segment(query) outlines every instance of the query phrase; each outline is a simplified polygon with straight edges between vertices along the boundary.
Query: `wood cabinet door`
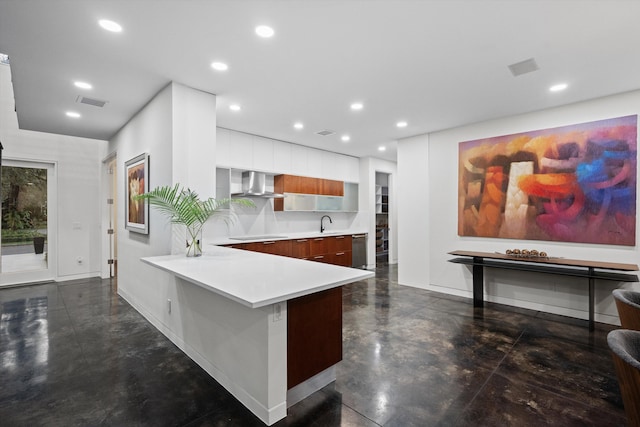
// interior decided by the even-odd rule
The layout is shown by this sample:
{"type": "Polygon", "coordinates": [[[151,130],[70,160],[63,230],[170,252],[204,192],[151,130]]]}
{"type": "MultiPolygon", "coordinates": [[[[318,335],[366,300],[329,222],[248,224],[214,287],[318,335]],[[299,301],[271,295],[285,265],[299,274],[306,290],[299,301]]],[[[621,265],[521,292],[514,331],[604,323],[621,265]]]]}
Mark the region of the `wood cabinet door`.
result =
{"type": "Polygon", "coordinates": [[[337,196],[344,196],[344,185],[343,181],[340,181],[324,179],[321,181],[321,185],[320,194],[324,195],[337,196]]]}
{"type": "Polygon", "coordinates": [[[270,241],[247,243],[246,249],[252,251],[271,254],[276,255],[287,256],[291,256],[291,240],[280,240],[278,241],[270,241]]]}
{"type": "Polygon", "coordinates": [[[351,235],[346,235],[342,236],[334,236],[326,238],[327,240],[327,252],[332,253],[343,252],[352,250],[352,239],[351,235]]]}
{"type": "Polygon", "coordinates": [[[310,256],[310,244],[309,239],[296,239],[291,241],[291,256],[295,258],[304,259],[308,259],[310,256]]]}
{"type": "Polygon", "coordinates": [[[316,178],[306,177],[299,177],[298,193],[307,194],[320,194],[320,180],[316,178]]]}
{"type": "Polygon", "coordinates": [[[313,238],[309,240],[310,244],[310,256],[312,257],[327,254],[328,252],[327,242],[327,238],[313,238]]]}
{"type": "Polygon", "coordinates": [[[352,251],[341,251],[343,252],[338,252],[330,255],[331,263],[336,265],[348,267],[352,266],[352,251]]]}
{"type": "Polygon", "coordinates": [[[242,243],[238,243],[234,244],[223,245],[224,247],[228,247],[230,248],[246,250],[246,245],[248,244],[242,243]]]}
{"type": "Polygon", "coordinates": [[[331,289],[287,301],[287,388],[289,389],[339,362],[342,358],[342,287],[331,289]]]}

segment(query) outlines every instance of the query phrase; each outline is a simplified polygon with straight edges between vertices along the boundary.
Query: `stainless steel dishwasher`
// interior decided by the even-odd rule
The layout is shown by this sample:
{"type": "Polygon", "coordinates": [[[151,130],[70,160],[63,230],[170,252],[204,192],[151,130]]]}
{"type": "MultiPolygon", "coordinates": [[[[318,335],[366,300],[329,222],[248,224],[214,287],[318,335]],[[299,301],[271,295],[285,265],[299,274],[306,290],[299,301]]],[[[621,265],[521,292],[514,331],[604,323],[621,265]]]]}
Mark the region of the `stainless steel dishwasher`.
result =
{"type": "Polygon", "coordinates": [[[367,263],[366,250],[366,234],[353,234],[352,237],[352,267],[357,268],[366,268],[367,263]]]}

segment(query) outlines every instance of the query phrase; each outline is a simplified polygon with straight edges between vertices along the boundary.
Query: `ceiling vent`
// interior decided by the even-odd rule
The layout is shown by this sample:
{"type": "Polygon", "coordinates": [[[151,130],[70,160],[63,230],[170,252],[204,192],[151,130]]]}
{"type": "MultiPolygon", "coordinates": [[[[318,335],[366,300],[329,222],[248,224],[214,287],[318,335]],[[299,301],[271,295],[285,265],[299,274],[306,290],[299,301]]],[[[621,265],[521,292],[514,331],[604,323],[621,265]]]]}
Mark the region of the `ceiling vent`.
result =
{"type": "Polygon", "coordinates": [[[107,102],[107,101],[100,100],[82,96],[81,95],[77,97],[76,102],[83,104],[91,105],[93,106],[100,107],[100,108],[104,107],[107,102]]]}
{"type": "Polygon", "coordinates": [[[528,73],[535,71],[539,69],[539,67],[534,58],[531,58],[526,60],[516,63],[509,65],[508,67],[515,78],[516,77],[528,73]]]}
{"type": "Polygon", "coordinates": [[[336,131],[328,130],[323,130],[316,133],[319,135],[324,136],[328,136],[336,133],[334,132],[336,131]]]}

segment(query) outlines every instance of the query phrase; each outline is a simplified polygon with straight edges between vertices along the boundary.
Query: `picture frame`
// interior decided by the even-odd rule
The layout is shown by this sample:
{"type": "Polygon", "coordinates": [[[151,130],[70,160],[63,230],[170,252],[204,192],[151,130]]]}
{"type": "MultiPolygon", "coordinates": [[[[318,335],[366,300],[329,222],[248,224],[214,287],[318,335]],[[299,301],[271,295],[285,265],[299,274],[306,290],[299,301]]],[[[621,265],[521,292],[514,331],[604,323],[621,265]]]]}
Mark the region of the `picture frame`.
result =
{"type": "Polygon", "coordinates": [[[149,209],[147,201],[134,201],[132,198],[139,194],[143,194],[149,191],[149,157],[148,153],[143,153],[125,162],[125,228],[130,231],[142,234],[149,234],[149,209]]]}

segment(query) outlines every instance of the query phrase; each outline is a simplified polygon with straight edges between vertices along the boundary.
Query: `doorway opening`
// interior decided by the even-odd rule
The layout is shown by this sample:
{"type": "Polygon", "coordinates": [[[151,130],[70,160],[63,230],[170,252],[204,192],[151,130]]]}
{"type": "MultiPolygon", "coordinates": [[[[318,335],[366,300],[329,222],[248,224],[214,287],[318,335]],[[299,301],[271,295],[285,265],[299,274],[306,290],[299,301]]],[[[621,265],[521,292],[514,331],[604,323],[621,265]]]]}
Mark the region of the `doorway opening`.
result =
{"type": "Polygon", "coordinates": [[[0,270],[3,274],[1,284],[12,284],[53,279],[52,262],[54,245],[52,245],[52,230],[50,226],[53,222],[50,213],[50,208],[53,204],[54,164],[5,159],[1,169],[2,197],[1,246],[0,252],[1,256],[0,270]]]}
{"type": "Polygon", "coordinates": [[[104,241],[104,249],[103,253],[106,254],[105,264],[103,264],[103,277],[108,278],[117,278],[117,172],[117,159],[116,154],[112,154],[103,161],[103,188],[105,197],[104,200],[103,222],[106,226],[106,235],[104,241]]]}
{"type": "Polygon", "coordinates": [[[375,192],[376,226],[375,236],[376,264],[384,264],[389,262],[389,214],[390,210],[389,197],[389,173],[375,172],[375,192]]]}

